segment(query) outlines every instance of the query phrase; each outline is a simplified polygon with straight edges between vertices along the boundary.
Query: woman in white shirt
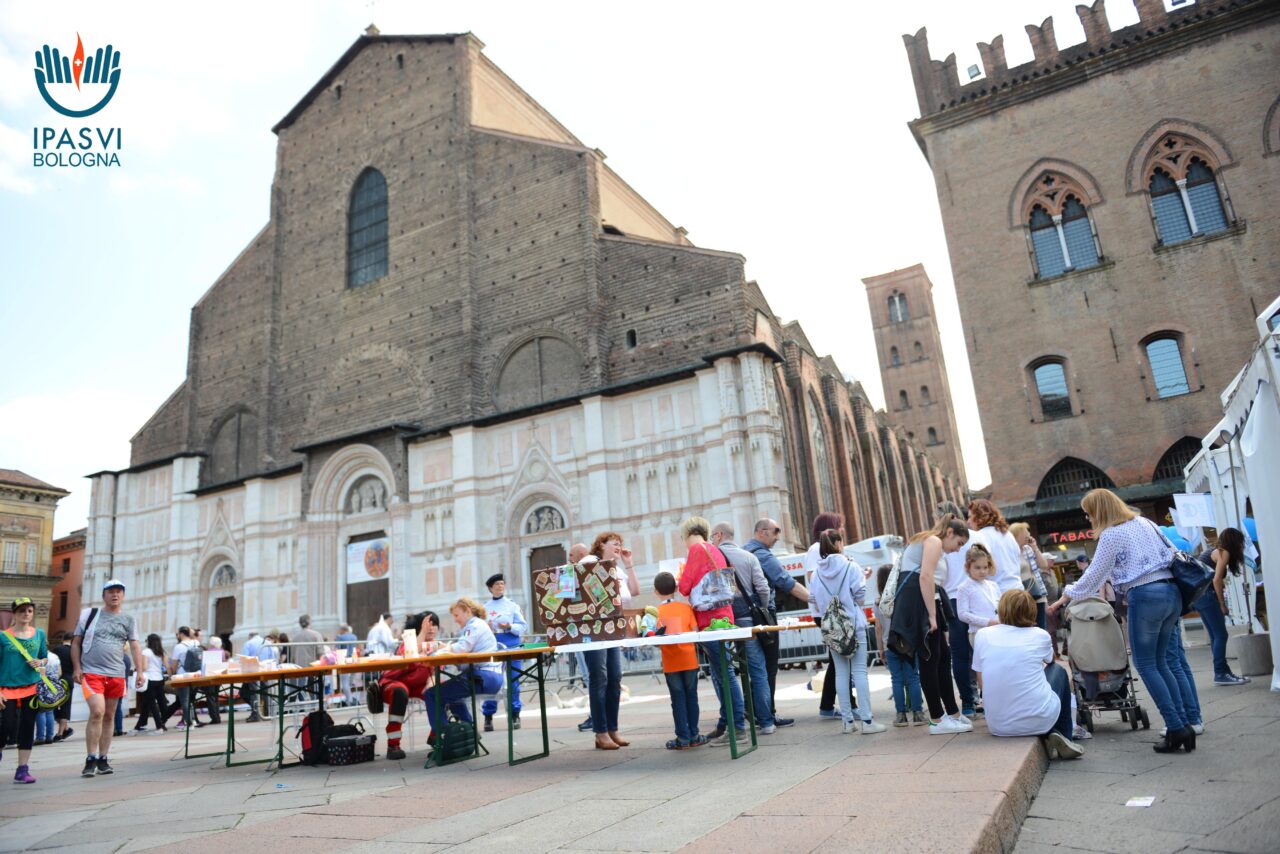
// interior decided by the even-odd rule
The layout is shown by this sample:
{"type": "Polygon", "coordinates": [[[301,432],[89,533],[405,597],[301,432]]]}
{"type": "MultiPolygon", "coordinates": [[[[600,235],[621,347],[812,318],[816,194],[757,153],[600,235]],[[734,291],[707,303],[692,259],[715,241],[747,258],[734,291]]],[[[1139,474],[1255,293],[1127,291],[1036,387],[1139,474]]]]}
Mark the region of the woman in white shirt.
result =
{"type": "MultiPolygon", "coordinates": [[[[423,698],[433,732],[441,733],[445,721],[438,718],[439,711],[447,708],[459,720],[469,723],[473,722],[470,708],[463,700],[469,697],[473,689],[476,694],[497,694],[502,688],[502,665],[496,661],[466,665],[471,684],[464,675],[441,681],[426,690],[423,698]]],[[[461,597],[450,608],[450,612],[460,632],[456,640],[435,651],[432,655],[496,652],[500,647],[492,630],[487,623],[487,609],[470,597],[461,597]]]]}
{"type": "Polygon", "coordinates": [[[165,698],[163,689],[166,672],[165,654],[160,636],[154,633],[148,635],[142,652],[147,683],[140,699],[138,721],[133,730],[134,735],[145,731],[145,723],[149,714],[153,717],[155,724],[155,731],[162,732],[167,731],[164,722],[165,698]]]}
{"type": "Polygon", "coordinates": [[[1047,738],[1052,754],[1064,759],[1080,758],[1084,750],[1070,738],[1072,733],[1070,680],[1065,670],[1053,661],[1052,645],[1047,632],[1037,627],[1035,602],[1026,590],[1005,591],[997,605],[1000,624],[981,629],[975,637],[972,667],[978,673],[984,699],[988,729],[995,736],[1041,736],[1047,738]]]}

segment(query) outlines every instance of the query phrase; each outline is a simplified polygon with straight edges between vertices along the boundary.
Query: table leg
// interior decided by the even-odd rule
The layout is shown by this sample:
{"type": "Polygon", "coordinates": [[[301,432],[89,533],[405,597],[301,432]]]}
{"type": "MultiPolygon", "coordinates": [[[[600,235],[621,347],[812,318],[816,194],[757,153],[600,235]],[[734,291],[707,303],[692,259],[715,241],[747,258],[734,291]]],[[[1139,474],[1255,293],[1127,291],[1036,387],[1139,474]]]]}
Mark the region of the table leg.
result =
{"type": "Polygon", "coordinates": [[[545,656],[539,655],[532,661],[532,667],[514,668],[512,683],[518,691],[520,683],[531,678],[537,680],[542,732],[542,752],[517,759],[516,760],[514,750],[513,708],[511,699],[512,689],[507,690],[509,765],[513,766],[549,756],[549,735],[546,716],[545,683],[546,672],[544,665],[545,656]]]}
{"type": "Polygon", "coordinates": [[[723,653],[721,658],[724,695],[726,704],[731,716],[732,709],[731,696],[731,682],[728,662],[732,659],[738,667],[741,674],[744,699],[745,718],[749,728],[751,746],[743,751],[738,749],[736,724],[730,720],[728,728],[730,739],[731,760],[735,760],[756,750],[758,746],[757,734],[754,718],[754,705],[751,694],[749,669],[746,662],[745,643],[742,648],[740,657],[736,642],[725,641],[723,653]]]}

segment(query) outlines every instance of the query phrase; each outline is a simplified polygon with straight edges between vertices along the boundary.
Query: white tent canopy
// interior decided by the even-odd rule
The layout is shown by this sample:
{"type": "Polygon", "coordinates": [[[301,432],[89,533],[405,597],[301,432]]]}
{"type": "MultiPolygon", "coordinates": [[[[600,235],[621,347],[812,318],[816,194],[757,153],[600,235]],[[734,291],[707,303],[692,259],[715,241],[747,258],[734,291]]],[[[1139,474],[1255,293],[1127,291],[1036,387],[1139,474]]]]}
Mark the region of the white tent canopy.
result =
{"type": "MultiPolygon", "coordinates": [[[[1221,395],[1224,418],[1203,441],[1204,448],[1185,469],[1188,492],[1213,492],[1218,519],[1237,526],[1243,517],[1246,498],[1250,502],[1257,529],[1268,615],[1280,615],[1280,327],[1280,305],[1279,297],[1257,319],[1259,342],[1248,362],[1221,395]]],[[[1273,664],[1280,664],[1280,632],[1270,632],[1273,664]]],[[[1280,691],[1280,670],[1273,668],[1272,691],[1280,691]]]]}

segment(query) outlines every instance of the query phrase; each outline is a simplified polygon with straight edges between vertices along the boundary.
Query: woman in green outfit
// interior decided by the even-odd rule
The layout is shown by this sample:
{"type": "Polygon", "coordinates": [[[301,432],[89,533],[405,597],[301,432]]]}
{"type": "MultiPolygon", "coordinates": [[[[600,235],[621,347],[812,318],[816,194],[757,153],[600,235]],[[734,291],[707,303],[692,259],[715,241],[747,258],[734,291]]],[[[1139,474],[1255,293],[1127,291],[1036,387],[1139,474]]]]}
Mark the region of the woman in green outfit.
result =
{"type": "Polygon", "coordinates": [[[17,742],[19,763],[14,779],[15,784],[28,784],[36,782],[29,772],[28,763],[32,749],[37,710],[30,705],[48,653],[45,632],[33,625],[35,609],[32,600],[27,597],[19,597],[12,603],[13,623],[0,638],[0,711],[2,715],[4,740],[0,745],[17,742]]]}

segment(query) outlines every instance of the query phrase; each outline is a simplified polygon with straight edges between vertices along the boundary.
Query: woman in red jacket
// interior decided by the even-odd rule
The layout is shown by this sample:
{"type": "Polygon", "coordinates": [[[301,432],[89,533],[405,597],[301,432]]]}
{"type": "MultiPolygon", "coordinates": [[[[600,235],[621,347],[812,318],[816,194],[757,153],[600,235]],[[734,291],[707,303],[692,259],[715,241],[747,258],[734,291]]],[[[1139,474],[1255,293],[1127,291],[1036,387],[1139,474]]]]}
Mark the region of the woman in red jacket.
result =
{"type": "MultiPolygon", "coordinates": [[[[726,573],[717,572],[728,567],[727,559],[718,548],[708,543],[710,525],[705,518],[694,516],[685,520],[680,529],[689,552],[679,578],[679,591],[690,600],[699,630],[706,629],[713,619],[722,618],[731,622],[733,618],[732,604],[735,588],[731,570],[726,573]]],[[[702,645],[712,667],[712,682],[720,704],[720,713],[717,726],[710,737],[712,744],[725,745],[729,743],[725,703],[722,695],[721,662],[724,651],[723,642],[710,642],[702,645]]],[[[730,662],[730,683],[734,722],[740,738],[747,737],[742,692],[730,662]]]]}

